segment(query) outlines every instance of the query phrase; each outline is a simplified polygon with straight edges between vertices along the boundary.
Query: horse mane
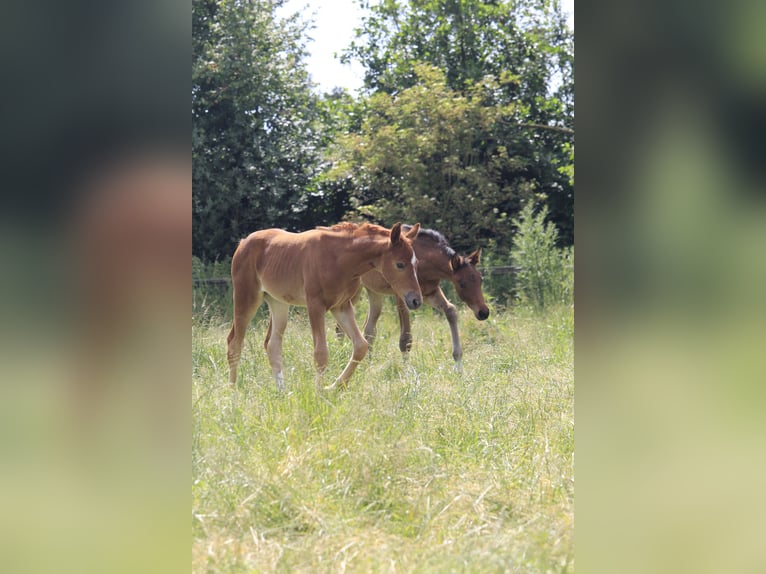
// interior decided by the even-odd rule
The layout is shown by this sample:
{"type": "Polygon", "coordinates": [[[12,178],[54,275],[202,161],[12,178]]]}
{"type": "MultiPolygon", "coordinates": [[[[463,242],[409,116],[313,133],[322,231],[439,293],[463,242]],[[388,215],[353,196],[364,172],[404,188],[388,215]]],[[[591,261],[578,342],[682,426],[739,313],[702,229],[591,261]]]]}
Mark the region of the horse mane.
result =
{"type": "MultiPolygon", "coordinates": [[[[433,229],[426,229],[421,227],[416,238],[428,240],[432,242],[445,253],[449,258],[456,254],[455,250],[451,248],[447,240],[443,234],[433,229]]],[[[408,224],[402,224],[402,231],[405,232],[412,228],[412,226],[408,224]]]]}

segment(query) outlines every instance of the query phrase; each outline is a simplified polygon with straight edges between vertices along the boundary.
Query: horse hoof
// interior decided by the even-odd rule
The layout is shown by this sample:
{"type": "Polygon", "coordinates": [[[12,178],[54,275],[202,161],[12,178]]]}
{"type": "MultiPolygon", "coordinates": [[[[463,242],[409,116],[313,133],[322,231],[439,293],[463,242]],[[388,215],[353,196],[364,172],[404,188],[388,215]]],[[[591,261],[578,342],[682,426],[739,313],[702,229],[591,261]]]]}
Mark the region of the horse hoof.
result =
{"type": "Polygon", "coordinates": [[[347,386],[344,382],[336,381],[330,385],[324,387],[323,390],[326,392],[333,391],[346,390],[347,386]]]}

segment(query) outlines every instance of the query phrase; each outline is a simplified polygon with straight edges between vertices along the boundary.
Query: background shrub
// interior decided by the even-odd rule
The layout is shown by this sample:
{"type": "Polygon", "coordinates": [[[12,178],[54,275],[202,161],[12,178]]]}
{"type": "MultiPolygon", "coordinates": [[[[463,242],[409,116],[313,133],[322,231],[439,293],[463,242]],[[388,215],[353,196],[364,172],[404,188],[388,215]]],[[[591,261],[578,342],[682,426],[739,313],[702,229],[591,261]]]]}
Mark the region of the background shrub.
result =
{"type": "Polygon", "coordinates": [[[548,214],[547,205],[535,212],[535,202],[528,202],[521,211],[520,216],[512,221],[516,230],[511,249],[511,262],[519,268],[516,275],[517,293],[522,302],[540,310],[557,303],[571,303],[573,299],[573,248],[557,249],[558,231],[553,223],[545,221],[548,214]]]}

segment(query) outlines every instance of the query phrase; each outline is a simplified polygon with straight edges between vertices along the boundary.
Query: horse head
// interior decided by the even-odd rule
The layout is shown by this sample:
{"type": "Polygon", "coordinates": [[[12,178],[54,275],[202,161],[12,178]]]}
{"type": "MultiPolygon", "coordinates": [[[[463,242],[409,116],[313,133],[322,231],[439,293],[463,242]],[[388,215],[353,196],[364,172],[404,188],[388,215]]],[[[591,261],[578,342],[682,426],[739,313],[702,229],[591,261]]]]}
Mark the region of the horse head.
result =
{"type": "Polygon", "coordinates": [[[452,256],[450,263],[452,271],[452,280],[459,298],[466,303],[473,312],[478,320],[484,320],[488,318],[490,313],[489,309],[484,299],[482,291],[482,278],[477,266],[480,260],[481,249],[478,249],[466,257],[456,254],[452,256]]]}
{"type": "Polygon", "coordinates": [[[403,299],[409,309],[417,309],[422,303],[422,295],[416,274],[417,260],[411,242],[416,236],[420,228],[420,223],[416,224],[405,233],[402,233],[401,223],[396,223],[390,230],[389,248],[382,257],[380,270],[397,295],[403,299]]]}

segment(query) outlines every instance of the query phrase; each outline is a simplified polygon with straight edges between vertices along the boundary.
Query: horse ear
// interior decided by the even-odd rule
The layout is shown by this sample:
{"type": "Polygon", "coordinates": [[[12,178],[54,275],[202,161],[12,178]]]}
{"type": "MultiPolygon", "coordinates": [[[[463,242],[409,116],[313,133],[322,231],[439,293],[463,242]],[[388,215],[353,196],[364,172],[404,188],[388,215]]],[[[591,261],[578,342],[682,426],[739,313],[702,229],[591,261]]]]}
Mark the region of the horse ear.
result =
{"type": "Polygon", "coordinates": [[[413,240],[415,239],[419,231],[420,227],[420,223],[416,223],[405,235],[408,239],[413,240]]]}
{"type": "Polygon", "coordinates": [[[453,272],[458,270],[462,265],[463,264],[462,259],[462,257],[458,254],[456,253],[451,257],[450,264],[453,272]]]}
{"type": "Polygon", "coordinates": [[[478,265],[480,261],[481,249],[479,248],[467,257],[468,262],[473,266],[477,266],[478,265]]]}
{"type": "Polygon", "coordinates": [[[401,223],[397,222],[391,229],[390,236],[390,240],[393,245],[399,242],[401,238],[401,223]]]}

